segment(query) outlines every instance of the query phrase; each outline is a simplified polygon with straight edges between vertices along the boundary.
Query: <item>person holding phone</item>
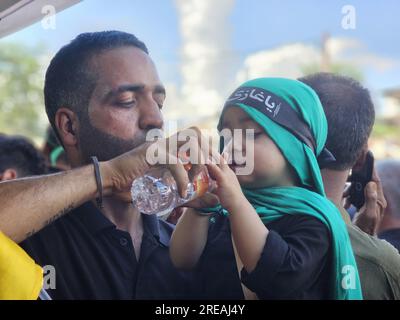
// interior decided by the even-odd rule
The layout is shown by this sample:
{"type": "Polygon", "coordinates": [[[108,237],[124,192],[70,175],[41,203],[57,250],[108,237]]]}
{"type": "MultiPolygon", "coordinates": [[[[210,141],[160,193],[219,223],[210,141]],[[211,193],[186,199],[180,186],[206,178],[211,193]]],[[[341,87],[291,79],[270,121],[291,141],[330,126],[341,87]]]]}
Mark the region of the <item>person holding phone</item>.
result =
{"type": "Polygon", "coordinates": [[[344,206],[343,193],[350,171],[353,167],[356,171],[365,166],[365,161],[368,150],[368,139],[373,127],[375,114],[374,107],[368,90],[364,88],[355,80],[347,77],[326,73],[318,73],[299,79],[314,89],[321,101],[328,121],[328,135],[326,145],[337,160],[321,170],[325,190],[327,195],[340,211],[346,223],[358,267],[364,299],[380,300],[385,299],[400,299],[400,256],[396,249],[387,242],[378,239],[374,234],[386,207],[386,201],[383,195],[381,182],[375,171],[372,175],[372,180],[367,183],[364,190],[365,202],[358,211],[353,225],[344,206]]]}
{"type": "Polygon", "coordinates": [[[387,241],[397,248],[400,252],[400,160],[385,160],[377,162],[377,170],[380,177],[383,188],[383,191],[387,200],[388,204],[383,215],[383,217],[378,229],[378,237],[387,241]]]}

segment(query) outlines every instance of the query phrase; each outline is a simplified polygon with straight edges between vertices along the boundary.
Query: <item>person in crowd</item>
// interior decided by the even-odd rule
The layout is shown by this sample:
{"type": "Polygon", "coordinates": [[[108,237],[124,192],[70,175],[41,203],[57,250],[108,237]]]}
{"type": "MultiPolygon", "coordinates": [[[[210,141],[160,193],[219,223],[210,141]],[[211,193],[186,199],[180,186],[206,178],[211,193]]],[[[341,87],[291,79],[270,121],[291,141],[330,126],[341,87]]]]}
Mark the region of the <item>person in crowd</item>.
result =
{"type": "Polygon", "coordinates": [[[378,229],[378,236],[392,244],[400,252],[400,160],[384,160],[377,163],[377,171],[380,177],[385,197],[387,201],[387,206],[384,212],[382,220],[378,229]]]}
{"type": "Polygon", "coordinates": [[[347,226],[359,271],[364,299],[400,299],[400,256],[393,246],[384,241],[378,239],[375,235],[386,207],[386,202],[379,177],[374,171],[372,182],[368,183],[365,189],[365,204],[356,215],[354,225],[350,220],[349,216],[344,207],[343,194],[350,170],[356,165],[362,165],[368,148],[368,141],[374,122],[374,106],[368,90],[364,88],[355,80],[347,77],[326,73],[318,73],[299,79],[315,90],[320,99],[328,121],[328,135],[326,145],[337,160],[327,164],[321,171],[326,193],[339,210],[347,226]]]}
{"type": "Polygon", "coordinates": [[[0,181],[12,180],[13,179],[30,176],[45,174],[47,171],[44,159],[40,153],[29,140],[21,136],[0,135],[0,181]]]}
{"type": "Polygon", "coordinates": [[[36,300],[39,296],[40,290],[42,289],[43,279],[43,269],[35,263],[19,246],[0,231],[0,300],[36,300]]]}
{"type": "MultiPolygon", "coordinates": [[[[34,300],[38,298],[43,282],[43,271],[20,247],[0,231],[0,300],[34,300]]],[[[46,173],[46,168],[43,157],[35,148],[32,143],[25,138],[20,136],[12,136],[0,134],[0,181],[8,181],[29,176],[41,175],[46,173]]]]}

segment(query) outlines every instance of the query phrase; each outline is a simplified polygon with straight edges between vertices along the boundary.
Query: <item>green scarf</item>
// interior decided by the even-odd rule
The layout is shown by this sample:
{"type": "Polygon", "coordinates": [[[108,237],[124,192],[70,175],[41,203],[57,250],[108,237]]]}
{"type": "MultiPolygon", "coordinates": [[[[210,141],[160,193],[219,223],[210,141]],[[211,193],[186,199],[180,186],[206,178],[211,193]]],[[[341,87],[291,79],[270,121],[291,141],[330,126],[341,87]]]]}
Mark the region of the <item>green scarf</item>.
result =
{"type": "Polygon", "coordinates": [[[306,85],[298,81],[280,78],[262,78],[246,82],[241,87],[254,87],[266,90],[282,99],[301,116],[302,120],[309,126],[316,143],[315,152],[291,133],[258,110],[242,103],[227,104],[224,110],[231,106],[236,106],[241,108],[255,121],[261,126],[278,147],[288,162],[294,169],[300,181],[300,187],[279,187],[255,189],[243,189],[244,195],[253,206],[263,222],[267,223],[280,218],[288,214],[300,214],[313,216],[323,222],[331,232],[333,258],[332,299],[362,299],[361,287],[357,267],[346,227],[338,209],[325,196],[321,174],[317,159],[325,145],[327,134],[327,121],[319,99],[314,91],[306,85]]]}

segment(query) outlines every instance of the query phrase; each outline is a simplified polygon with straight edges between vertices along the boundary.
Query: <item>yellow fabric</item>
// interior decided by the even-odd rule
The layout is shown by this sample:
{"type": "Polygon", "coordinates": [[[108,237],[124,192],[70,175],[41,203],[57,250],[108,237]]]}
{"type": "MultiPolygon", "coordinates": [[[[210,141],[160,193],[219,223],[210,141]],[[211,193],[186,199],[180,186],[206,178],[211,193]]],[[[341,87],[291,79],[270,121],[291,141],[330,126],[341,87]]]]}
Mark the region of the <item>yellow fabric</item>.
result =
{"type": "Polygon", "coordinates": [[[38,298],[43,282],[43,275],[42,268],[36,264],[26,253],[25,251],[1,232],[0,233],[0,300],[35,300],[38,298]]]}

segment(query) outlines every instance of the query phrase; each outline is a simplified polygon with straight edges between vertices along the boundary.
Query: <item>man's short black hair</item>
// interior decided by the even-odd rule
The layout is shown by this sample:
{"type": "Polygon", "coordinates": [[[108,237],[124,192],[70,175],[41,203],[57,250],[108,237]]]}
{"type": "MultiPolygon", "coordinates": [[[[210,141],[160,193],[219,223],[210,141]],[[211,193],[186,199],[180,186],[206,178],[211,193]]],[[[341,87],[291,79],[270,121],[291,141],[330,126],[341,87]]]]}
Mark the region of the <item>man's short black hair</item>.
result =
{"type": "Polygon", "coordinates": [[[84,33],[79,35],[71,42],[67,45],[61,48],[52,60],[47,70],[45,81],[44,94],[46,111],[51,125],[59,138],[57,130],[55,126],[55,117],[57,110],[61,107],[65,107],[69,108],[78,114],[78,117],[86,112],[89,101],[96,84],[97,78],[96,73],[91,66],[91,60],[95,55],[100,54],[106,51],[127,46],[132,46],[137,48],[148,54],[148,50],[145,44],[132,34],[119,31],[102,31],[104,32],[84,33]]]}
{"type": "Polygon", "coordinates": [[[0,135],[0,174],[9,169],[13,169],[17,171],[18,177],[23,177],[35,175],[40,175],[46,173],[47,171],[44,158],[38,150],[34,147],[32,143],[25,138],[20,136],[14,136],[0,135]]]}
{"type": "Polygon", "coordinates": [[[375,112],[373,103],[368,90],[355,80],[349,77],[327,73],[318,73],[298,79],[311,87],[317,94],[322,104],[327,118],[328,126],[328,134],[326,146],[336,158],[337,162],[327,166],[327,168],[337,170],[346,170],[353,167],[360,155],[371,133],[375,118],[375,112]]]}

